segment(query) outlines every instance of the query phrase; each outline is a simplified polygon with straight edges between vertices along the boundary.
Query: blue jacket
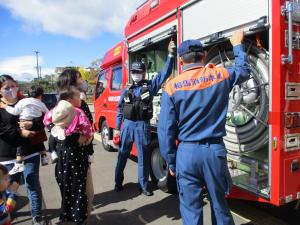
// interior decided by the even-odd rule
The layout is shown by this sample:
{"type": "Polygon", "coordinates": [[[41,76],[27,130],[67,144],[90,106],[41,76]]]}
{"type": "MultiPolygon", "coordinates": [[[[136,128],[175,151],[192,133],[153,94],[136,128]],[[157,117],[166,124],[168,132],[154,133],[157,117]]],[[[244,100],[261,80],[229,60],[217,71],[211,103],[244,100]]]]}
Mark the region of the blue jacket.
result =
{"type": "Polygon", "coordinates": [[[220,138],[226,135],[225,128],[227,110],[228,106],[229,94],[234,85],[240,84],[250,78],[250,69],[245,51],[243,45],[238,45],[233,48],[235,59],[235,64],[227,68],[220,67],[216,67],[212,64],[206,67],[204,67],[199,64],[190,64],[183,68],[183,73],[168,82],[166,86],[165,91],[162,96],[162,101],[158,127],[158,134],[161,154],[167,162],[171,170],[175,172],[176,154],[176,140],[183,141],[199,141],[208,138],[220,138]]]}
{"type": "MultiPolygon", "coordinates": [[[[170,55],[169,55],[167,59],[167,61],[162,71],[155,76],[152,80],[145,80],[136,84],[134,84],[132,89],[135,96],[140,96],[142,88],[142,84],[147,83],[150,90],[152,96],[156,95],[159,90],[161,86],[171,74],[172,72],[174,57],[170,55]]],[[[126,89],[124,89],[121,94],[120,99],[118,103],[117,110],[116,125],[116,129],[120,129],[123,117],[122,111],[122,107],[124,96],[126,92],[126,89]]]]}

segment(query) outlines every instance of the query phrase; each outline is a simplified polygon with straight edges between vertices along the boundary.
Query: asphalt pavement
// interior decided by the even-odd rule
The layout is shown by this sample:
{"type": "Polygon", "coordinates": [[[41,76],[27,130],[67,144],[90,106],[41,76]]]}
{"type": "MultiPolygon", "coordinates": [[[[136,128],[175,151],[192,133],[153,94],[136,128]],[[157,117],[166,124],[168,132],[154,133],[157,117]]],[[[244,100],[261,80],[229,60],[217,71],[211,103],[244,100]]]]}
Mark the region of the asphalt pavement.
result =
{"type": "MultiPolygon", "coordinates": [[[[103,225],[141,225],[145,224],[154,225],[178,225],[182,224],[179,211],[178,196],[165,193],[159,190],[154,190],[154,196],[147,197],[139,193],[137,178],[137,163],[131,160],[128,161],[125,171],[124,191],[117,193],[113,191],[114,183],[114,169],[117,153],[105,151],[99,141],[99,135],[97,135],[94,141],[95,146],[95,159],[92,165],[92,171],[95,191],[95,195],[92,214],[89,220],[90,225],[98,224],[103,225]]],[[[286,222],[287,220],[277,218],[272,215],[275,211],[266,211],[257,205],[249,204],[247,202],[235,200],[228,200],[233,214],[236,225],[277,225],[300,224],[300,223],[286,222]]],[[[44,214],[50,224],[57,224],[60,211],[60,193],[54,175],[54,165],[49,165],[40,168],[40,177],[43,194],[43,202],[44,214]]],[[[18,203],[17,210],[13,216],[16,217],[13,224],[24,225],[30,225],[31,221],[29,207],[24,187],[20,187],[20,197],[18,203]]],[[[211,225],[210,218],[210,208],[209,203],[206,199],[207,204],[204,207],[204,225],[211,225]]]]}

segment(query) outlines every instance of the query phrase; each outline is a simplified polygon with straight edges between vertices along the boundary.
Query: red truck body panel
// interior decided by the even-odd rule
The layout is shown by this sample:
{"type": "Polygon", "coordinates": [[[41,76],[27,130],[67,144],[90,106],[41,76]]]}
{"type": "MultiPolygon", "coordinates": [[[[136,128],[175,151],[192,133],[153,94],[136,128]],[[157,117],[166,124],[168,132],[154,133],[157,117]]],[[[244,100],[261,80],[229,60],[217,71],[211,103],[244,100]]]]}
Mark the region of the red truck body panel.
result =
{"type": "MultiPolygon", "coordinates": [[[[293,64],[282,64],[282,55],[288,55],[288,49],[286,46],[286,31],[288,28],[287,18],[281,14],[281,10],[287,1],[279,0],[269,1],[270,16],[269,25],[270,32],[269,43],[269,54],[270,59],[269,74],[269,102],[270,106],[269,115],[269,168],[270,194],[269,198],[265,198],[240,188],[235,187],[230,196],[231,197],[262,202],[268,202],[278,206],[300,198],[300,170],[296,168],[300,161],[300,144],[292,151],[287,150],[287,140],[290,135],[296,135],[296,139],[299,143],[300,126],[293,128],[288,128],[286,124],[287,114],[300,112],[300,98],[295,100],[287,98],[287,85],[291,83],[296,85],[300,84],[300,58],[299,49],[294,48],[293,53],[293,64]]],[[[107,52],[101,66],[100,71],[107,71],[107,86],[111,86],[111,76],[113,67],[118,66],[122,66],[123,79],[121,88],[125,88],[128,81],[128,53],[130,44],[149,35],[170,23],[176,21],[177,27],[177,44],[181,44],[183,29],[182,24],[181,7],[191,1],[185,0],[161,0],[159,1],[149,1],[142,5],[131,17],[125,28],[125,32],[126,42],[121,42],[107,52]]],[[[96,129],[100,129],[99,125],[101,120],[105,119],[111,129],[115,127],[117,101],[122,91],[112,91],[108,88],[103,93],[100,98],[94,98],[96,129]]],[[[293,31],[298,32],[299,28],[299,24],[293,23],[293,31]]],[[[132,154],[136,155],[135,147],[132,154]]],[[[180,73],[180,65],[178,64],[179,71],[180,73]]]]}

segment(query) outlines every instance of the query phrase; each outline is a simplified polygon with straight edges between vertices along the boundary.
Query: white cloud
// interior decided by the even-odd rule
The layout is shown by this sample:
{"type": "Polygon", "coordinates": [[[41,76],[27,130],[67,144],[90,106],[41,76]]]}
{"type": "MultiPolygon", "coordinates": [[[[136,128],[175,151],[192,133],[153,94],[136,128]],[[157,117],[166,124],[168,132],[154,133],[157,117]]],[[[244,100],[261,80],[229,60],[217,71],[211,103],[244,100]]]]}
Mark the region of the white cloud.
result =
{"type": "Polygon", "coordinates": [[[134,12],[135,8],[146,0],[28,0],[24,1],[16,0],[0,0],[0,4],[10,10],[14,16],[22,20],[23,24],[23,29],[28,32],[38,32],[43,31],[55,34],[62,34],[78,38],[87,39],[100,34],[103,32],[111,32],[119,34],[122,34],[126,23],[134,12]]]}
{"type": "MultiPolygon", "coordinates": [[[[14,57],[10,58],[0,59],[0,74],[8,74],[14,77],[14,79],[21,81],[29,81],[37,77],[36,64],[36,57],[34,56],[21,56],[17,57],[14,57]]],[[[55,69],[53,68],[44,68],[42,67],[41,73],[42,71],[42,76],[46,74],[54,74],[55,69]]],[[[42,66],[43,62],[43,57],[39,57],[39,65],[41,65],[42,66]]]]}

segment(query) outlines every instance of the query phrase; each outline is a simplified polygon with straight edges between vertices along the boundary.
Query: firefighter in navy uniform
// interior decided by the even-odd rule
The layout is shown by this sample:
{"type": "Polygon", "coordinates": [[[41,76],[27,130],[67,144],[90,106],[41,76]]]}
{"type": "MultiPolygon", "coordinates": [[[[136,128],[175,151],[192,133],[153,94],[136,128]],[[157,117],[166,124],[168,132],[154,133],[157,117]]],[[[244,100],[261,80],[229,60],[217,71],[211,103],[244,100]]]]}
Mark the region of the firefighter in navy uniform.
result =
{"type": "Polygon", "coordinates": [[[153,195],[151,185],[149,185],[150,159],[151,150],[150,149],[151,136],[150,131],[150,120],[152,117],[152,102],[153,96],[157,94],[161,86],[172,73],[173,63],[174,59],[175,43],[171,40],[168,47],[169,54],[168,55],[167,61],[162,71],[155,76],[152,80],[145,80],[145,70],[146,72],[145,64],[141,62],[133,62],[130,68],[131,75],[133,82],[133,84],[122,92],[118,106],[118,112],[116,120],[116,127],[114,131],[114,139],[118,136],[122,121],[124,118],[120,138],[120,143],[115,172],[115,186],[114,190],[118,192],[123,190],[123,185],[124,175],[123,173],[126,163],[131,151],[134,142],[138,151],[138,179],[142,193],[147,196],[153,195]]]}
{"type": "Polygon", "coordinates": [[[203,186],[206,186],[208,192],[211,200],[212,225],[233,225],[234,221],[228,207],[225,197],[230,191],[232,182],[228,169],[227,164],[226,150],[223,142],[223,138],[226,134],[225,129],[226,117],[228,105],[229,94],[234,86],[240,84],[250,78],[250,69],[249,65],[242,41],[244,36],[243,31],[235,31],[230,40],[232,45],[235,58],[235,63],[231,66],[226,68],[213,65],[204,66],[205,54],[201,42],[197,40],[187,40],[182,43],[178,49],[178,54],[183,65],[181,74],[168,82],[163,93],[158,128],[158,133],[160,149],[162,155],[168,163],[170,174],[176,177],[178,188],[180,204],[180,211],[184,225],[203,225],[203,186]],[[177,139],[180,145],[175,144],[177,139]]]}

